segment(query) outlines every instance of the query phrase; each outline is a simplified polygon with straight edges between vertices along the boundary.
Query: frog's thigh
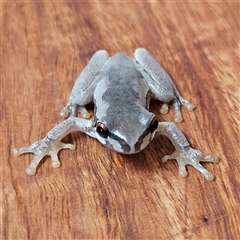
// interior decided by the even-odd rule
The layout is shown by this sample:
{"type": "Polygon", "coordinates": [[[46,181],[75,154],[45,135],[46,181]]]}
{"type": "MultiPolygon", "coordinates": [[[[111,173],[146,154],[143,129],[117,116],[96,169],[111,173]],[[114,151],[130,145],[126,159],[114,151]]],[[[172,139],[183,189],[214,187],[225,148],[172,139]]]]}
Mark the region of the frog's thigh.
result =
{"type": "Polygon", "coordinates": [[[166,103],[170,101],[175,97],[173,93],[173,92],[170,91],[163,86],[162,86],[157,82],[152,79],[150,75],[143,70],[140,70],[140,71],[144,78],[146,80],[153,98],[157,99],[163,102],[167,102],[166,103]]]}
{"type": "Polygon", "coordinates": [[[139,70],[147,82],[151,91],[152,92],[154,97],[160,100],[160,101],[167,102],[171,101],[175,97],[173,83],[170,77],[165,71],[152,56],[146,49],[142,48],[137,48],[134,54],[134,55],[137,61],[137,66],[139,70]]]}
{"type": "Polygon", "coordinates": [[[99,72],[107,60],[108,58],[108,53],[104,50],[100,50],[95,53],[91,59],[78,78],[73,88],[70,96],[69,101],[73,103],[73,104],[84,105],[92,101],[93,93],[99,79],[99,78],[96,77],[99,72]]]}

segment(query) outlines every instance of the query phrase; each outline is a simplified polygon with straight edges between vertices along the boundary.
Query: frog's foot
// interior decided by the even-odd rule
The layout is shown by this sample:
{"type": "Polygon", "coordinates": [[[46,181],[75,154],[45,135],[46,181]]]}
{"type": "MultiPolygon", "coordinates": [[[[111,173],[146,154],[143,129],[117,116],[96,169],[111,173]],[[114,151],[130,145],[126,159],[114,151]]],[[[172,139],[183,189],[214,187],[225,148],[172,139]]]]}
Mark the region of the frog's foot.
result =
{"type": "Polygon", "coordinates": [[[173,100],[173,104],[172,105],[174,113],[174,121],[177,122],[181,122],[183,120],[181,112],[181,105],[185,106],[189,111],[190,109],[190,111],[195,109],[195,106],[193,104],[179,96],[178,98],[173,100]]]}
{"type": "Polygon", "coordinates": [[[186,165],[190,165],[192,166],[203,174],[206,180],[211,181],[214,179],[214,175],[211,173],[200,164],[200,162],[209,162],[216,163],[220,160],[217,156],[213,155],[211,155],[204,157],[200,151],[190,148],[187,150],[175,150],[174,154],[164,156],[162,159],[163,163],[170,159],[176,159],[178,163],[179,167],[179,175],[182,177],[186,177],[188,174],[186,170],[186,165]]]}
{"type": "Polygon", "coordinates": [[[85,107],[86,106],[81,106],[69,104],[63,108],[60,113],[61,116],[66,118],[67,117],[70,115],[72,117],[76,117],[78,112],[81,113],[82,117],[86,119],[90,118],[90,114],[85,107]]]}
{"type": "Polygon", "coordinates": [[[76,104],[69,103],[61,110],[60,115],[61,116],[65,118],[70,117],[68,116],[72,117],[76,117],[78,113],[78,108],[80,107],[76,104]]]}
{"type": "Polygon", "coordinates": [[[36,142],[31,145],[32,146],[27,147],[17,148],[13,150],[14,156],[18,156],[24,153],[34,153],[35,156],[26,170],[26,173],[30,175],[34,175],[36,173],[36,169],[38,165],[44,156],[49,155],[51,156],[52,163],[52,167],[56,168],[60,166],[61,165],[59,161],[57,156],[58,152],[62,149],[66,149],[66,148],[74,150],[75,146],[71,144],[66,144],[62,142],[58,141],[52,141],[46,138],[44,139],[36,142]]]}

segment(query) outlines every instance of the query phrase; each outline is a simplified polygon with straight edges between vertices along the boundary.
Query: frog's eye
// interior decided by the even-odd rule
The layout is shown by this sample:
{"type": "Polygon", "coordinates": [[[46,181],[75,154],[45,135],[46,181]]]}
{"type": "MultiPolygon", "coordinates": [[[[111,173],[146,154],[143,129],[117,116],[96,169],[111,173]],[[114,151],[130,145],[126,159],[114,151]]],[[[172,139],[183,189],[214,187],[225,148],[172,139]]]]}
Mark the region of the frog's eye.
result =
{"type": "Polygon", "coordinates": [[[109,134],[109,130],[108,129],[103,123],[99,122],[97,124],[97,128],[96,129],[99,135],[104,138],[107,138],[109,134]]]}
{"type": "Polygon", "coordinates": [[[149,131],[152,133],[157,129],[158,125],[158,120],[154,117],[151,122],[149,127],[149,131]]]}

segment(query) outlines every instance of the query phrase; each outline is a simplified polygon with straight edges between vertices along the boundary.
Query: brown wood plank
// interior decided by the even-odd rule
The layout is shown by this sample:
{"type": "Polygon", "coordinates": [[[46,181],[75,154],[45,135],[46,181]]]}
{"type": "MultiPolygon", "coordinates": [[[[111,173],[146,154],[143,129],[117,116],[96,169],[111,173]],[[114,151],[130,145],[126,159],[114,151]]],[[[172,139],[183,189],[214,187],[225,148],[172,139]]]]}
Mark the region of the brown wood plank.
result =
{"type": "MultiPolygon", "coordinates": [[[[1,142],[2,162],[1,167],[2,187],[1,210],[2,217],[1,238],[6,239],[193,239],[239,239],[240,234],[239,159],[239,2],[233,2],[120,2],[77,1],[71,2],[28,1],[24,2],[3,1],[1,6],[2,36],[1,113],[1,142]],[[127,156],[116,153],[103,146],[97,141],[81,133],[75,133],[66,138],[67,142],[74,143],[77,147],[75,151],[65,150],[60,153],[61,167],[53,170],[48,157],[41,163],[35,176],[27,176],[24,171],[32,158],[30,154],[23,155],[17,158],[12,155],[13,148],[27,145],[43,137],[58,122],[62,121],[59,112],[66,103],[75,80],[94,52],[99,49],[106,49],[111,56],[121,50],[131,56],[137,47],[146,47],[172,77],[183,95],[198,107],[192,113],[183,108],[184,122],[178,124],[193,146],[206,154],[215,153],[221,158],[219,164],[204,164],[204,166],[216,175],[216,180],[208,183],[199,172],[189,167],[189,176],[183,179],[178,176],[178,168],[175,161],[161,162],[163,156],[172,152],[173,147],[166,138],[157,138],[141,153],[127,156]]],[[[161,117],[159,111],[161,104],[154,101],[150,109],[157,114],[158,118],[168,122],[173,120],[172,112],[161,117]]]]}

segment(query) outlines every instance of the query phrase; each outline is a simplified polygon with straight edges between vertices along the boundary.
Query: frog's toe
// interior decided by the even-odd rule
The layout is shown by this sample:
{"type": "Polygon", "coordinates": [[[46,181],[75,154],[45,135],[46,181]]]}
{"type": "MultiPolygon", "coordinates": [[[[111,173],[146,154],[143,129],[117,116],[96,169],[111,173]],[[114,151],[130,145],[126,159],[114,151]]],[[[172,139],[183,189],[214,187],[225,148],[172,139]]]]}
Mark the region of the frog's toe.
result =
{"type": "MultiPolygon", "coordinates": [[[[196,161],[191,164],[195,169],[196,169],[203,174],[206,180],[210,181],[214,180],[215,176],[201,165],[199,162],[196,161]]],[[[198,161],[203,161],[202,159],[198,161]]]]}
{"type": "Polygon", "coordinates": [[[61,164],[58,158],[58,157],[57,153],[59,152],[55,151],[50,153],[51,159],[51,165],[53,168],[57,168],[61,166],[61,164]]]}
{"type": "Polygon", "coordinates": [[[215,155],[207,155],[209,156],[205,156],[201,161],[202,162],[207,162],[218,163],[219,161],[219,157],[215,155]]]}
{"type": "Polygon", "coordinates": [[[183,120],[181,112],[181,104],[178,99],[176,99],[173,101],[172,108],[173,106],[174,117],[174,121],[177,122],[182,122],[183,120]]]}
{"type": "Polygon", "coordinates": [[[36,173],[36,167],[30,167],[30,166],[26,168],[26,173],[29,175],[35,175],[36,173]]]}
{"type": "Polygon", "coordinates": [[[163,161],[161,162],[167,162],[170,158],[171,160],[171,155],[165,155],[161,160],[163,161]]]}
{"type": "Polygon", "coordinates": [[[182,104],[190,111],[191,111],[195,109],[195,105],[191,104],[191,103],[187,101],[182,104]]]}
{"type": "Polygon", "coordinates": [[[23,147],[21,148],[17,148],[13,149],[13,154],[16,156],[18,156],[24,153],[25,153],[29,152],[27,148],[23,147]]]}
{"type": "Polygon", "coordinates": [[[205,179],[208,181],[213,181],[215,178],[214,174],[210,173],[212,172],[207,171],[204,175],[205,179]]]}
{"type": "MultiPolygon", "coordinates": [[[[186,169],[186,165],[185,165],[184,161],[178,161],[179,167],[179,173],[180,177],[187,177],[188,173],[186,169]]],[[[175,152],[170,155],[166,155],[162,158],[162,162],[165,162],[170,159],[176,159],[180,157],[181,159],[181,157],[176,150],[175,152]]]]}
{"type": "Polygon", "coordinates": [[[167,114],[169,110],[168,104],[167,103],[163,103],[162,108],[161,106],[160,112],[163,114],[167,114]]]}
{"type": "Polygon", "coordinates": [[[29,175],[34,175],[36,172],[37,167],[41,160],[44,156],[44,154],[39,154],[41,155],[35,155],[29,166],[26,168],[26,173],[29,175]]]}
{"type": "Polygon", "coordinates": [[[31,145],[27,147],[25,147],[17,148],[13,149],[13,154],[16,156],[23,155],[21,154],[28,153],[34,153],[36,148],[37,148],[39,141],[36,142],[31,145]]]}
{"type": "Polygon", "coordinates": [[[185,167],[185,165],[183,168],[179,168],[179,176],[182,177],[187,177],[188,175],[188,173],[185,167]]]}
{"type": "Polygon", "coordinates": [[[77,115],[79,106],[77,104],[70,102],[68,103],[67,104],[62,110],[61,109],[60,116],[61,116],[65,118],[70,117],[68,116],[72,117],[76,117],[77,115]]]}
{"type": "Polygon", "coordinates": [[[90,118],[90,114],[85,107],[86,106],[80,106],[79,109],[80,114],[81,112],[82,117],[86,119],[90,118]]]}
{"type": "Polygon", "coordinates": [[[67,118],[69,116],[70,112],[69,106],[66,106],[61,110],[60,115],[61,116],[65,118],[67,118]]]}
{"type": "Polygon", "coordinates": [[[55,168],[60,167],[61,164],[58,159],[58,152],[63,149],[69,149],[73,150],[75,149],[75,145],[71,144],[67,144],[62,142],[54,142],[53,144],[53,142],[49,145],[51,145],[48,151],[47,150],[47,155],[50,155],[51,157],[51,162],[52,160],[51,166],[55,168]]]}
{"type": "Polygon", "coordinates": [[[71,144],[66,144],[61,142],[61,149],[68,149],[75,150],[75,145],[71,144]]]}
{"type": "Polygon", "coordinates": [[[183,120],[182,115],[180,111],[175,111],[174,114],[174,121],[177,122],[182,122],[183,120]]]}
{"type": "Polygon", "coordinates": [[[194,110],[195,109],[195,105],[194,105],[188,101],[182,98],[179,99],[179,100],[183,106],[184,106],[190,111],[194,110]]]}

